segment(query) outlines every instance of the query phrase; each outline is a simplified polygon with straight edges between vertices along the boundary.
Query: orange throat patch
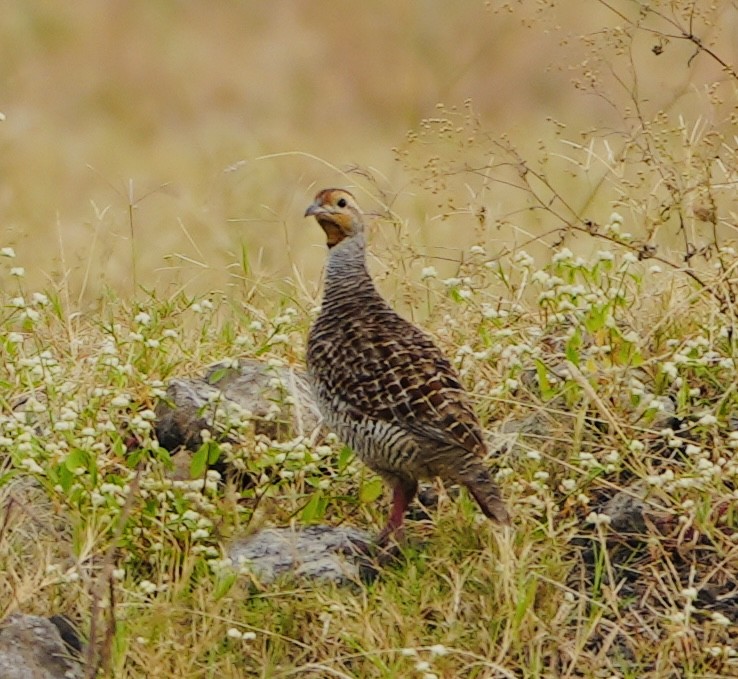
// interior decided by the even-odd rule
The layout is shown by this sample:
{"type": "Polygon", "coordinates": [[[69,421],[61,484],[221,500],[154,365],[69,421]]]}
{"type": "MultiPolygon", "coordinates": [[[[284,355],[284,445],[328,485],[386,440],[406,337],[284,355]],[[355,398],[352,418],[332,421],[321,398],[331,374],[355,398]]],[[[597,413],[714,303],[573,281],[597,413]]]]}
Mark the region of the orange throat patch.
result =
{"type": "Polygon", "coordinates": [[[320,225],[326,234],[327,244],[330,249],[343,240],[347,236],[339,226],[332,222],[326,221],[321,221],[320,225]]]}

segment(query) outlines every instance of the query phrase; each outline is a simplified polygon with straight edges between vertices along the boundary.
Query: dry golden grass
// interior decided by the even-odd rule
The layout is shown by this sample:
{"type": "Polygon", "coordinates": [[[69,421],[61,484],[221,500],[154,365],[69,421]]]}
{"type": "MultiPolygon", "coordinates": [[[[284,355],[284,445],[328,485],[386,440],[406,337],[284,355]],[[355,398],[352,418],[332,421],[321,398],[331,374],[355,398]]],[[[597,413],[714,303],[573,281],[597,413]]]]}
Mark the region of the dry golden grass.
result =
{"type": "Polygon", "coordinates": [[[735,3],[654,2],[655,15],[628,1],[577,3],[332,3],[38,2],[2,8],[0,193],[2,310],[0,448],[0,612],[68,613],[92,641],[90,659],[112,677],[737,677],[738,553],[735,327],[735,188],[738,181],[735,3]],[[347,185],[376,217],[370,265],[394,305],[429,328],[459,367],[489,429],[538,414],[538,432],[499,457],[500,482],[517,518],[509,535],[479,520],[469,499],[444,500],[429,522],[411,524],[403,558],[372,584],[347,587],[290,581],[264,586],[222,562],[227,538],[260,522],[299,523],[310,497],[325,492],[327,522],[376,526],[384,506],[357,498],[368,472],[338,465],[339,444],[323,459],[302,440],[290,443],[301,457],[285,464],[282,444],[248,439],[235,453],[273,491],[265,510],[253,513],[253,495],[213,484],[201,493],[172,487],[151,430],[151,410],[170,376],[195,374],[226,355],[259,356],[298,365],[318,296],[324,251],[320,231],[300,216],[317,187],[347,185]],[[606,497],[637,482],[647,489],[648,522],[640,536],[620,535],[600,514],[606,497]],[[139,440],[142,472],[137,474],[124,444],[132,432],[139,440]],[[657,410],[669,404],[683,429],[667,432],[657,410]],[[30,397],[25,417],[12,411],[18,400],[30,397]]]}
{"type": "MultiPolygon", "coordinates": [[[[361,183],[361,178],[345,172],[352,167],[372,168],[379,184],[430,245],[452,247],[470,245],[437,225],[438,206],[392,156],[421,118],[436,116],[436,103],[459,106],[470,97],[485,129],[509,133],[521,147],[533,149],[553,134],[548,118],[564,122],[576,137],[580,129],[619,130],[624,93],[609,80],[603,83],[604,95],[582,94],[573,86],[571,65],[596,53],[576,37],[623,23],[621,18],[596,1],[582,14],[577,3],[553,3],[551,9],[515,3],[422,3],[354,3],[338,9],[330,3],[205,3],[83,2],[61,4],[53,2],[14,3],[5,9],[0,31],[5,56],[0,67],[3,86],[0,215],[7,245],[14,246],[34,285],[47,278],[92,302],[106,286],[127,294],[137,285],[179,284],[194,292],[227,286],[244,245],[258,270],[290,276],[295,265],[312,281],[319,271],[318,237],[301,223],[301,210],[316,187],[361,183]]],[[[660,109],[703,115],[707,101],[704,86],[722,77],[714,62],[701,56],[688,68],[673,68],[674,61],[684,64],[694,50],[690,44],[673,40],[662,59],[648,51],[658,39],[643,33],[634,48],[645,117],[660,109]]],[[[721,7],[715,13],[723,32],[710,27],[703,39],[716,37],[721,53],[734,58],[735,17],[721,7]]],[[[484,200],[493,218],[518,210],[519,195],[499,184],[484,200]]],[[[592,187],[580,186],[571,200],[583,205],[592,187]]],[[[462,181],[458,201],[471,199],[462,181]]],[[[627,77],[627,62],[620,61],[618,76],[627,77]]],[[[567,153],[565,145],[555,145],[550,153],[567,153]]],[[[429,149],[427,156],[444,155],[442,149],[429,149]]],[[[603,201],[601,218],[610,211],[603,201]]],[[[617,134],[607,137],[618,147],[617,134]]]]}

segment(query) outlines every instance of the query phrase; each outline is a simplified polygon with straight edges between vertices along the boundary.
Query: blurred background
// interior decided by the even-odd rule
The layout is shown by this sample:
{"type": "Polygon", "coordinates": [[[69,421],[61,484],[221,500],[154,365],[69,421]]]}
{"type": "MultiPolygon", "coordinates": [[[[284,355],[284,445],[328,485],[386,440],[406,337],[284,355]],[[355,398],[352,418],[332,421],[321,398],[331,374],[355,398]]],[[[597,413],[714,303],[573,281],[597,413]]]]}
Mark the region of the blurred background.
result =
{"type": "MultiPolygon", "coordinates": [[[[0,29],[0,246],[13,246],[30,282],[67,286],[84,306],[108,287],[125,294],[140,286],[196,292],[226,287],[246,276],[302,280],[317,287],[324,256],[322,232],[301,215],[317,189],[330,185],[352,186],[368,212],[389,206],[407,222],[405,234],[379,235],[379,239],[407,238],[430,260],[440,251],[444,261],[480,238],[476,214],[481,206],[492,219],[516,213],[518,197],[498,185],[491,191],[460,178],[452,187],[439,188],[435,167],[449,153],[462,168],[498,133],[533,155],[563,132],[581,141],[594,129],[606,135],[624,125],[617,78],[634,76],[648,116],[663,108],[693,117],[726,114],[704,89],[722,77],[719,67],[701,56],[690,62],[694,49],[684,41],[666,45],[648,35],[627,55],[617,53],[618,12],[638,12],[638,3],[619,1],[611,8],[596,1],[451,3],[444,0],[197,2],[193,0],[32,0],[3,3],[0,29]],[[423,136],[424,120],[439,116],[440,109],[460,126],[423,136]],[[586,92],[587,62],[598,57],[599,96],[586,92]],[[610,30],[606,55],[591,37],[610,30]],[[444,189],[453,193],[452,219],[439,195],[444,189]],[[601,66],[619,58],[617,74],[601,66]]],[[[700,25],[723,54],[737,62],[738,35],[735,10],[728,2],[700,25]]],[[[606,200],[592,210],[604,220],[611,209],[606,200]]],[[[490,229],[488,246],[510,236],[490,229]]]]}

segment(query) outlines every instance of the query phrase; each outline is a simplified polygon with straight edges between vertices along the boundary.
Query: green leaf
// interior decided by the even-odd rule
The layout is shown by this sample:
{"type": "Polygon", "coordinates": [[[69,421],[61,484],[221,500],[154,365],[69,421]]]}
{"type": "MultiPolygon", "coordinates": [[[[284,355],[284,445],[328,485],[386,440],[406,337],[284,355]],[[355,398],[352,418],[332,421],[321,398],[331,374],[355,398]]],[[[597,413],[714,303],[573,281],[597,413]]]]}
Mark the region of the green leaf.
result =
{"type": "Polygon", "coordinates": [[[319,521],[324,517],[328,503],[328,499],[323,495],[322,491],[318,490],[312,496],[302,511],[301,518],[304,523],[313,523],[319,521]]]}
{"type": "Polygon", "coordinates": [[[237,572],[228,572],[218,577],[213,592],[213,596],[216,601],[220,599],[228,593],[237,579],[237,572]]]}
{"type": "Polygon", "coordinates": [[[190,474],[191,478],[199,478],[203,477],[207,469],[209,453],[209,446],[207,442],[200,446],[200,447],[193,455],[190,465],[190,474]]]}
{"type": "Polygon", "coordinates": [[[216,442],[212,440],[208,442],[208,465],[213,465],[217,462],[221,455],[221,449],[220,445],[216,442]]]}
{"type": "Polygon", "coordinates": [[[190,473],[192,478],[199,478],[203,476],[209,467],[217,462],[221,455],[221,447],[217,442],[210,440],[201,445],[192,458],[190,466],[190,473]]]}
{"type": "Polygon", "coordinates": [[[162,447],[158,447],[155,451],[154,455],[155,459],[163,464],[166,469],[170,470],[173,468],[173,464],[170,452],[166,449],[162,447]]]}
{"type": "Polygon", "coordinates": [[[64,492],[68,494],[75,480],[75,475],[69,470],[65,464],[61,464],[58,469],[58,475],[59,485],[63,488],[64,492]]]}
{"type": "Polygon", "coordinates": [[[69,453],[69,454],[65,459],[64,464],[70,472],[74,472],[78,469],[82,468],[87,469],[90,462],[89,452],[79,449],[75,449],[69,453]]]}
{"type": "Polygon", "coordinates": [[[133,451],[126,459],[126,464],[129,468],[134,469],[136,468],[144,457],[146,453],[145,449],[139,448],[133,451]]]}
{"type": "Polygon", "coordinates": [[[581,333],[578,328],[576,331],[566,343],[565,352],[566,358],[575,365],[579,367],[580,361],[579,350],[582,344],[581,333]]]}
{"type": "Polygon", "coordinates": [[[363,503],[370,503],[375,501],[382,494],[383,488],[383,483],[381,478],[375,478],[367,483],[363,484],[359,491],[359,500],[363,503]]]}
{"type": "Polygon", "coordinates": [[[127,454],[127,449],[122,437],[116,436],[113,442],[112,450],[115,456],[123,457],[127,454]]]}
{"type": "Polygon", "coordinates": [[[339,471],[344,471],[352,459],[354,454],[350,447],[344,446],[341,450],[339,454],[337,463],[339,471]]]}
{"type": "Polygon", "coordinates": [[[229,372],[228,368],[224,367],[216,370],[209,376],[208,381],[209,384],[216,384],[226,376],[229,372]]]}

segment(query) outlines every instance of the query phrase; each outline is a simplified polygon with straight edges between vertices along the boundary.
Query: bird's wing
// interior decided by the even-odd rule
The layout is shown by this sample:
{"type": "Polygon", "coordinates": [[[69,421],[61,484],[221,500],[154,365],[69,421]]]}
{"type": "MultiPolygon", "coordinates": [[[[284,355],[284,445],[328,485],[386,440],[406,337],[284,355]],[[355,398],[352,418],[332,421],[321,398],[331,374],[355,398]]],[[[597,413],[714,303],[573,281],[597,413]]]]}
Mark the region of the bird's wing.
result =
{"type": "Polygon", "coordinates": [[[433,440],[445,446],[459,447],[475,454],[482,454],[486,450],[480,425],[454,369],[429,336],[389,309],[368,318],[344,319],[341,328],[341,346],[325,342],[310,348],[308,357],[330,367],[320,375],[330,392],[339,394],[348,405],[369,416],[396,424],[413,433],[433,440]],[[324,356],[315,356],[320,351],[324,356]]]}

